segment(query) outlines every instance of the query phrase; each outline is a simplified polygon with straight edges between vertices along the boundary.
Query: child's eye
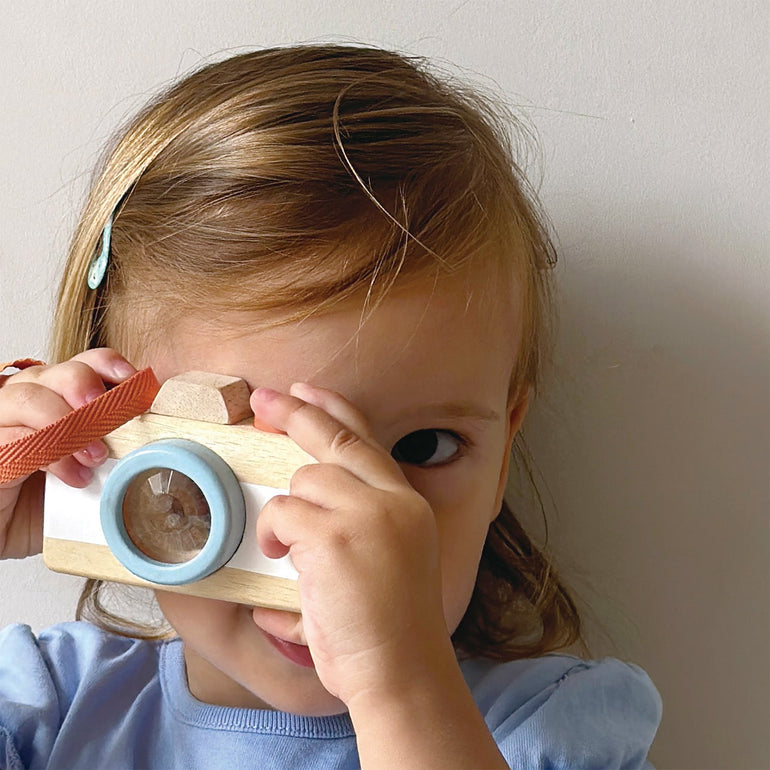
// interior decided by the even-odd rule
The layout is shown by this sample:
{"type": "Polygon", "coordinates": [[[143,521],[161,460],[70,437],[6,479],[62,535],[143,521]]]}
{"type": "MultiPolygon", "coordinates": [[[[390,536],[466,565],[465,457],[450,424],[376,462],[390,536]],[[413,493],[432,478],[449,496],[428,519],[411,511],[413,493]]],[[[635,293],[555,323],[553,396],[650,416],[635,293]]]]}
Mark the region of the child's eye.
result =
{"type": "Polygon", "coordinates": [[[464,442],[460,437],[450,431],[437,429],[422,429],[408,434],[395,443],[391,451],[392,457],[398,462],[427,467],[443,464],[453,459],[458,453],[464,442]]]}

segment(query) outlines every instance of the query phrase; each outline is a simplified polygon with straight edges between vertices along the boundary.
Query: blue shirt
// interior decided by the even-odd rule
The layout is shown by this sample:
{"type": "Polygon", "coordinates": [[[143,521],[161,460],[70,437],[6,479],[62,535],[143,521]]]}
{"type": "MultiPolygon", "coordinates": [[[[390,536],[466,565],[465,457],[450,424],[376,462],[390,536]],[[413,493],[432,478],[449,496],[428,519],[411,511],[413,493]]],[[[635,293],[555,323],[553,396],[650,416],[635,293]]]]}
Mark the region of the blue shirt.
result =
{"type": "MultiPolygon", "coordinates": [[[[0,632],[0,762],[5,770],[32,768],[127,770],[217,768],[358,768],[354,731],[348,715],[305,717],[277,711],[210,706],[195,699],[187,688],[181,641],[149,642],[112,635],[84,622],[57,625],[35,637],[28,626],[12,625],[0,632]]],[[[508,764],[520,770],[576,770],[651,767],[645,758],[660,720],[661,706],[658,693],[643,670],[613,659],[586,662],[570,656],[550,655],[500,664],[486,660],[463,661],[462,670],[475,700],[508,764]]]]}

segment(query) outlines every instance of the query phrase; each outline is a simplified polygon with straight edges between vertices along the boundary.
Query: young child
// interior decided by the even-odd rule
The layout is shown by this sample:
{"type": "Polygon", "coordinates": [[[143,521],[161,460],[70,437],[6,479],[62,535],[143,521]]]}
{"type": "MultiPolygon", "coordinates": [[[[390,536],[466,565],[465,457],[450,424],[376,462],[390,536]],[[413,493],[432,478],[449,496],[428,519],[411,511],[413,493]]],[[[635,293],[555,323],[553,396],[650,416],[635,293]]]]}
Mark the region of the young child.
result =
{"type": "MultiPolygon", "coordinates": [[[[507,125],[483,99],[429,73],[420,62],[373,48],[311,45],[243,54],[193,73],[146,107],[122,134],[95,182],[72,245],[57,307],[52,365],[31,367],[7,378],[0,389],[0,444],[25,435],[91,400],[141,367],[151,366],[160,380],[194,369],[243,377],[252,389],[251,406],[259,423],[288,435],[318,461],[294,474],[289,493],[268,501],[251,536],[269,558],[290,554],[299,576],[302,615],[157,590],[157,601],[174,634],[163,637],[104,610],[97,582],[89,581],[76,621],[34,635],[26,625],[9,626],[0,637],[0,763],[6,768],[503,768],[643,768],[660,716],[659,696],[643,671],[615,660],[589,661],[558,653],[580,641],[580,621],[568,593],[503,501],[509,454],[537,380],[547,335],[552,248],[544,221],[512,154],[507,125]],[[102,250],[109,255],[103,279],[90,268],[102,250]]],[[[0,544],[7,559],[41,551],[43,473],[0,487],[0,544]]],[[[46,468],[72,487],[86,487],[107,450],[101,440],[46,468]]]]}

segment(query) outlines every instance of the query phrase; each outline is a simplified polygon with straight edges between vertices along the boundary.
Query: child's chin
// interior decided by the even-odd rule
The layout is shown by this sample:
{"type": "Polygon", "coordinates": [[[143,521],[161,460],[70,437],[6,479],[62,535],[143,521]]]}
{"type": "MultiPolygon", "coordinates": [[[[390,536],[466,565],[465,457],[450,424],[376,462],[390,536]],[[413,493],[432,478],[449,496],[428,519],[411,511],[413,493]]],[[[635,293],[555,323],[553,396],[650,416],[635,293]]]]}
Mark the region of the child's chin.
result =
{"type": "Polygon", "coordinates": [[[273,710],[282,711],[305,717],[324,717],[342,714],[348,712],[345,704],[324,690],[319,682],[317,692],[310,692],[302,693],[295,690],[282,694],[275,698],[275,702],[268,706],[273,710]]]}

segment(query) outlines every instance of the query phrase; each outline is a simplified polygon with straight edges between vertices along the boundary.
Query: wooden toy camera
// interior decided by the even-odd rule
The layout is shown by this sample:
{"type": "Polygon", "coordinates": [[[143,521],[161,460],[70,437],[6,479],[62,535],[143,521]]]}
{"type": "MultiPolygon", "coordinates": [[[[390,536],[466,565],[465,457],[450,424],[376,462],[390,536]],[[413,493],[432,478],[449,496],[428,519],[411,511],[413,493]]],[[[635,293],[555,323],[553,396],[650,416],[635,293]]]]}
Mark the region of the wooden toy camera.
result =
{"type": "Polygon", "coordinates": [[[192,371],[164,382],[150,410],[105,436],[110,458],[96,471],[92,483],[86,489],[73,489],[49,473],[46,482],[43,555],[46,565],[54,571],[261,606],[300,611],[295,572],[288,557],[276,560],[265,557],[257,547],[255,522],[260,510],[273,495],[286,492],[295,469],[315,461],[286,436],[259,431],[252,426],[248,384],[237,378],[192,371]]]}

